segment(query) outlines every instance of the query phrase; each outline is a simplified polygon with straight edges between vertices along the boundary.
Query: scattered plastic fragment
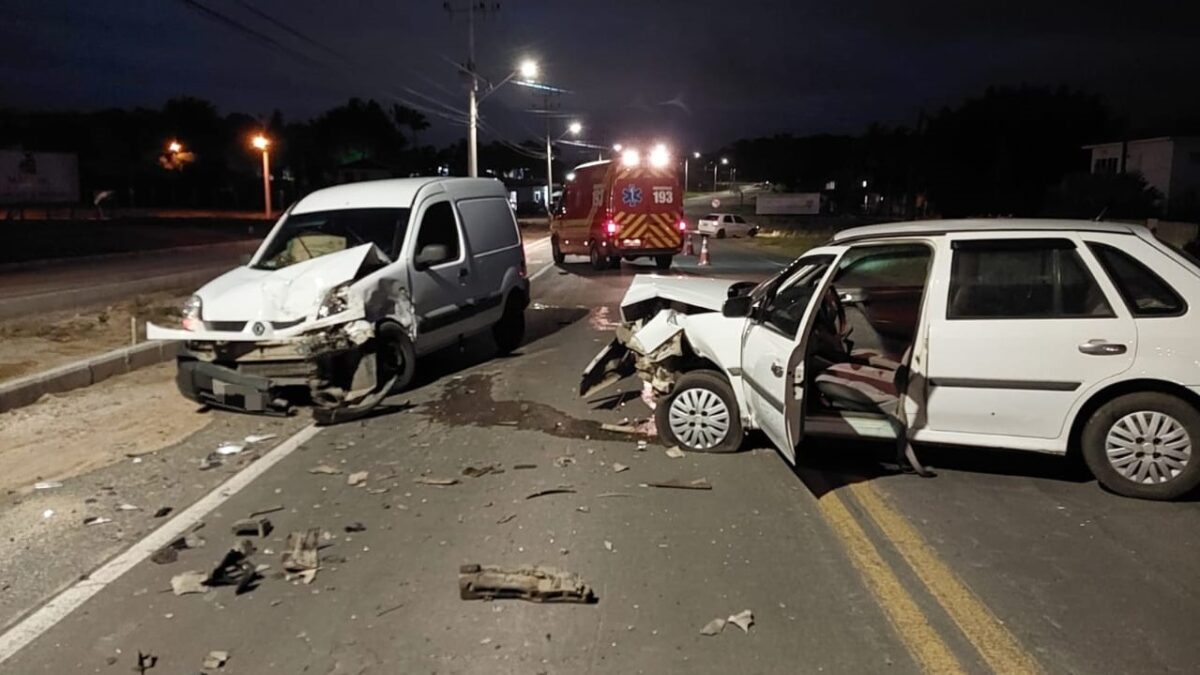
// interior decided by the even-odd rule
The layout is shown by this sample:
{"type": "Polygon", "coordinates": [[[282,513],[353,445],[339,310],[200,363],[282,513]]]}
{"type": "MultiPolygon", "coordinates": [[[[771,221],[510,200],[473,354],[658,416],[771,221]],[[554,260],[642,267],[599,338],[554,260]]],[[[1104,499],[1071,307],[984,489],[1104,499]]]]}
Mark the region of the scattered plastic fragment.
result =
{"type": "Polygon", "coordinates": [[[203,572],[193,571],[189,571],[172,577],[171,582],[173,592],[177,596],[194,593],[205,593],[209,588],[204,584],[210,575],[203,572]]]}
{"type": "Polygon", "coordinates": [[[662,482],[651,482],[643,485],[650,487],[663,488],[698,490],[711,490],[712,486],[704,477],[687,482],[678,479],[662,482]]]}
{"type": "Polygon", "coordinates": [[[340,469],[322,464],[307,470],[311,474],[334,475],[343,473],[340,469]]]}
{"type": "Polygon", "coordinates": [[[626,497],[630,497],[634,496],[628,493],[616,492],[608,492],[604,493],[600,493],[595,496],[598,498],[603,498],[626,497]]]}
{"type": "Polygon", "coordinates": [[[133,669],[135,671],[140,675],[144,675],[150,669],[155,667],[159,658],[153,654],[137,651],[137,662],[133,669]]]}
{"type": "Polygon", "coordinates": [[[202,667],[206,669],[221,669],[229,659],[229,652],[225,651],[210,651],[203,661],[202,667]]]}
{"type": "Polygon", "coordinates": [[[277,504],[261,508],[254,511],[249,514],[249,518],[253,518],[281,511],[286,507],[277,504]]]}
{"type": "Polygon", "coordinates": [[[671,446],[673,447],[667,449],[665,453],[668,457],[673,458],[683,458],[686,454],[676,446],[671,446]]]}
{"type": "MultiPolygon", "coordinates": [[[[222,456],[212,452],[211,454],[201,459],[199,466],[199,470],[203,471],[222,466],[223,462],[222,456]]],[[[135,463],[141,459],[139,458],[135,458],[135,463]]]]}
{"type": "Polygon", "coordinates": [[[538,602],[557,602],[592,603],[596,601],[594,591],[575,574],[549,567],[535,566],[524,566],[512,569],[472,564],[461,566],[459,574],[460,597],[464,600],[512,598],[538,602]]]}
{"type": "Polygon", "coordinates": [[[224,443],[218,447],[215,452],[219,455],[224,456],[235,455],[240,453],[245,450],[245,446],[241,444],[231,443],[224,443]]]}
{"type": "Polygon", "coordinates": [[[560,487],[558,488],[554,488],[537,491],[526,496],[526,500],[549,495],[560,494],[572,494],[576,492],[573,488],[567,487],[560,487]]]}
{"type": "Polygon", "coordinates": [[[137,511],[141,509],[136,505],[125,503],[117,505],[116,510],[121,511],[137,511]]]}
{"type": "Polygon", "coordinates": [[[54,481],[45,481],[36,483],[33,487],[36,490],[44,490],[61,488],[64,485],[60,482],[54,481]]]}
{"type": "Polygon", "coordinates": [[[238,545],[228,550],[223,558],[212,571],[204,582],[207,587],[227,586],[231,585],[236,586],[236,594],[240,595],[254,589],[254,584],[262,577],[257,573],[255,565],[249,562],[248,556],[254,552],[254,545],[247,540],[242,540],[238,545]]]}
{"type": "Polygon", "coordinates": [[[716,635],[723,631],[723,629],[726,623],[726,620],[721,618],[715,618],[703,627],[700,631],[702,635],[709,636],[716,635]]]}
{"type": "Polygon", "coordinates": [[[627,470],[631,467],[620,463],[613,463],[612,468],[615,473],[619,473],[627,470]]]}
{"type": "Polygon", "coordinates": [[[88,526],[105,524],[112,522],[112,519],[104,516],[89,516],[83,519],[83,524],[88,526]]]}
{"type": "Polygon", "coordinates": [[[747,633],[750,626],[754,624],[754,620],[752,611],[748,609],[723,619],[719,618],[714,619],[704,626],[700,631],[702,635],[711,636],[721,633],[727,625],[734,625],[742,629],[744,633],[747,633]]]}
{"type": "Polygon", "coordinates": [[[648,445],[645,440],[639,440],[637,443],[637,451],[642,452],[647,450],[648,445]]]}
{"type": "Polygon", "coordinates": [[[167,506],[163,506],[156,510],[152,517],[156,518],[160,518],[164,517],[168,515],[173,511],[173,507],[167,506]]]}
{"type": "Polygon", "coordinates": [[[601,425],[602,430],[616,433],[633,434],[637,434],[638,432],[637,428],[631,425],[625,424],[619,424],[615,425],[606,423],[601,425]]]}
{"type": "Polygon", "coordinates": [[[231,528],[233,534],[239,536],[250,536],[267,537],[273,529],[273,524],[268,518],[247,518],[235,521],[231,528]]]}
{"type": "Polygon", "coordinates": [[[369,476],[369,471],[362,471],[353,473],[348,476],[347,483],[348,485],[356,487],[365,484],[369,476]]]}
{"type": "Polygon", "coordinates": [[[513,467],[514,470],[528,470],[537,468],[537,464],[522,463],[524,464],[515,464],[513,467]]]}
{"type": "Polygon", "coordinates": [[[610,551],[610,552],[614,550],[614,547],[611,541],[605,540],[603,544],[606,550],[610,551]]]}
{"type": "Polygon", "coordinates": [[[509,514],[496,521],[498,525],[499,524],[504,524],[509,522],[516,518],[518,514],[509,514]]]}
{"type": "Polygon", "coordinates": [[[288,549],[283,552],[281,556],[282,568],[293,578],[300,578],[306,584],[310,584],[313,580],[319,567],[319,549],[320,531],[317,527],[306,530],[292,532],[288,535],[287,544],[288,549]]]}
{"type": "Polygon", "coordinates": [[[248,435],[243,440],[245,444],[253,444],[270,440],[276,438],[277,434],[271,433],[272,434],[248,435]]]}
{"type": "Polygon", "coordinates": [[[554,460],[554,464],[560,468],[564,468],[568,466],[576,463],[576,459],[573,456],[565,455],[559,457],[554,460]]]}
{"type": "Polygon", "coordinates": [[[576,508],[577,512],[587,513],[591,512],[589,507],[585,505],[581,505],[576,508]]]}
{"type": "Polygon", "coordinates": [[[367,527],[362,523],[356,521],[344,526],[344,531],[348,533],[352,533],[363,532],[367,530],[367,527]]]}
{"type": "Polygon", "coordinates": [[[452,478],[447,479],[430,477],[426,476],[422,476],[414,479],[414,483],[442,487],[455,485],[459,483],[458,479],[452,478]]]}
{"type": "Polygon", "coordinates": [[[490,464],[480,467],[469,466],[463,469],[462,475],[469,477],[476,478],[491,474],[497,474],[504,473],[504,470],[495,465],[490,464]]]}

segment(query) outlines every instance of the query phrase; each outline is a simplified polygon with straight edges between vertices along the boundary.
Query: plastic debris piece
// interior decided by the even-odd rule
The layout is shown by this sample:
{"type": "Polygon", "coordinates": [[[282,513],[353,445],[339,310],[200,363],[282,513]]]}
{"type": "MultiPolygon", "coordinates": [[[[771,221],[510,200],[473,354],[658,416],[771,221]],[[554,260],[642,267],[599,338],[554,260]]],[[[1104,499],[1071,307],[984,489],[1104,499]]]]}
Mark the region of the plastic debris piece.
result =
{"type": "Polygon", "coordinates": [[[337,475],[342,473],[341,469],[322,464],[308,470],[310,474],[331,475],[337,475]]]}
{"type": "Polygon", "coordinates": [[[686,454],[676,446],[673,446],[665,451],[666,455],[671,458],[683,458],[686,454]]]}
{"type": "Polygon", "coordinates": [[[215,452],[219,455],[226,456],[239,454],[244,451],[245,447],[244,445],[235,443],[224,443],[218,447],[215,452]]]}
{"type": "Polygon", "coordinates": [[[312,582],[319,567],[319,548],[320,532],[319,528],[311,528],[307,530],[295,531],[289,534],[287,541],[287,549],[281,555],[281,561],[283,569],[308,584],[312,582]]]}
{"type": "Polygon", "coordinates": [[[602,430],[616,433],[633,434],[637,434],[638,432],[637,428],[631,425],[625,424],[619,424],[615,425],[606,423],[601,425],[602,430]]]}
{"type": "Polygon", "coordinates": [[[249,518],[253,518],[269,514],[284,510],[285,506],[277,504],[261,508],[254,511],[249,514],[249,518]]]}
{"type": "Polygon", "coordinates": [[[126,503],[122,503],[117,506],[115,510],[122,511],[135,511],[142,510],[138,506],[126,503]]]}
{"type": "Polygon", "coordinates": [[[504,470],[499,468],[498,466],[489,464],[481,467],[468,466],[462,470],[462,475],[469,477],[476,478],[491,474],[497,474],[504,473],[504,470]]]}
{"type": "Polygon", "coordinates": [[[711,621],[700,630],[701,634],[707,636],[713,636],[722,632],[726,624],[726,620],[721,618],[716,618],[711,621]]]}
{"type": "Polygon", "coordinates": [[[606,550],[610,551],[610,552],[614,550],[614,547],[611,541],[605,540],[603,544],[606,550]]]}
{"type": "Polygon", "coordinates": [[[203,661],[202,667],[206,669],[217,669],[222,668],[229,659],[229,652],[225,651],[217,651],[210,651],[203,661]]]}
{"type": "Polygon", "coordinates": [[[458,479],[452,478],[447,479],[422,476],[414,479],[414,483],[415,483],[440,487],[451,486],[459,483],[458,479]]]}
{"type": "Polygon", "coordinates": [[[613,463],[612,468],[615,473],[619,473],[627,470],[631,467],[620,463],[613,463]]]}
{"type": "MultiPolygon", "coordinates": [[[[201,459],[198,469],[203,471],[222,466],[223,462],[222,456],[214,452],[201,459]]],[[[135,458],[135,463],[141,459],[139,458],[135,458]]]]}
{"type": "Polygon", "coordinates": [[[603,493],[600,493],[595,496],[598,498],[603,498],[626,497],[632,497],[633,495],[628,493],[616,492],[607,492],[603,493]]]}
{"type": "Polygon", "coordinates": [[[562,468],[572,465],[576,463],[576,460],[573,456],[565,455],[559,457],[554,460],[554,464],[559,467],[562,468]]]}
{"type": "Polygon", "coordinates": [[[728,623],[735,625],[742,629],[744,633],[748,632],[749,627],[754,624],[753,614],[751,610],[747,609],[727,618],[728,623]]]}
{"type": "Polygon", "coordinates": [[[348,485],[356,487],[365,484],[369,476],[369,471],[362,471],[353,473],[348,476],[347,483],[348,485]]]}
{"type": "Polygon", "coordinates": [[[171,582],[173,592],[177,596],[194,593],[203,593],[207,591],[208,587],[205,583],[210,576],[204,572],[194,571],[189,571],[172,577],[171,582]]]}
{"type": "Polygon", "coordinates": [[[171,546],[166,546],[152,553],[149,559],[153,562],[160,565],[173,563],[178,560],[178,549],[171,546]]]}
{"type": "Polygon", "coordinates": [[[390,489],[386,487],[381,487],[379,488],[369,488],[366,490],[368,494],[377,495],[387,493],[390,489]]]}
{"type": "Polygon", "coordinates": [[[474,564],[461,566],[459,573],[460,597],[464,600],[513,598],[537,602],[593,603],[597,600],[594,591],[575,574],[549,567],[537,566],[524,566],[511,569],[474,564]]]}
{"type": "Polygon", "coordinates": [[[581,505],[576,508],[577,511],[583,513],[587,513],[591,512],[589,507],[585,505],[581,505]]]}
{"type": "Polygon", "coordinates": [[[687,482],[678,479],[662,482],[653,482],[644,484],[649,487],[697,490],[711,490],[712,486],[704,477],[687,482]]]}
{"type": "Polygon", "coordinates": [[[637,451],[642,452],[647,450],[648,446],[647,442],[644,440],[639,440],[637,443],[637,451]]]}
{"type": "Polygon", "coordinates": [[[164,517],[168,515],[173,511],[173,507],[168,506],[164,506],[157,509],[153,515],[154,518],[160,518],[164,517]]]}
{"type": "Polygon", "coordinates": [[[526,500],[549,495],[560,494],[572,494],[576,492],[573,488],[567,487],[560,487],[558,488],[554,488],[537,491],[526,496],[526,500]]]}
{"type": "Polygon", "coordinates": [[[112,522],[112,519],[104,516],[89,516],[83,519],[83,524],[88,526],[105,524],[112,522]]]}
{"type": "Polygon", "coordinates": [[[518,514],[509,514],[496,521],[498,525],[499,524],[504,524],[509,522],[516,518],[518,514]]]}
{"type": "Polygon", "coordinates": [[[155,667],[159,658],[151,653],[144,653],[137,651],[137,663],[132,669],[140,675],[144,675],[147,671],[155,667]]]}
{"type": "Polygon", "coordinates": [[[522,464],[515,464],[513,467],[514,470],[524,470],[537,469],[537,464],[524,463],[522,464]]]}
{"type": "Polygon", "coordinates": [[[231,528],[233,534],[239,536],[250,536],[267,537],[273,529],[273,524],[268,518],[247,518],[235,521],[231,528]]]}
{"type": "Polygon", "coordinates": [[[344,531],[348,533],[352,533],[363,532],[367,530],[367,527],[362,523],[356,521],[344,526],[344,531]]]}
{"type": "Polygon", "coordinates": [[[277,434],[271,433],[270,434],[248,435],[242,441],[247,444],[253,444],[262,442],[276,438],[277,434]]]}
{"type": "Polygon", "coordinates": [[[45,490],[61,488],[64,485],[60,482],[54,481],[45,481],[39,482],[34,484],[33,489],[38,490],[45,490]]]}

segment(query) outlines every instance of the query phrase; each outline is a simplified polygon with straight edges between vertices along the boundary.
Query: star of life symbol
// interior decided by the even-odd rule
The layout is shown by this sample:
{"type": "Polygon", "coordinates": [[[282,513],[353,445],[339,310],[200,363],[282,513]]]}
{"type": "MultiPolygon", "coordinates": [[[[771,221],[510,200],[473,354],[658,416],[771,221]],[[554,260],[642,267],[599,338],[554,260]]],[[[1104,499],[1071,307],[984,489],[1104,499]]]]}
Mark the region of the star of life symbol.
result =
{"type": "Polygon", "coordinates": [[[625,205],[632,207],[638,206],[642,200],[642,190],[635,185],[627,185],[622,192],[622,200],[625,205]]]}

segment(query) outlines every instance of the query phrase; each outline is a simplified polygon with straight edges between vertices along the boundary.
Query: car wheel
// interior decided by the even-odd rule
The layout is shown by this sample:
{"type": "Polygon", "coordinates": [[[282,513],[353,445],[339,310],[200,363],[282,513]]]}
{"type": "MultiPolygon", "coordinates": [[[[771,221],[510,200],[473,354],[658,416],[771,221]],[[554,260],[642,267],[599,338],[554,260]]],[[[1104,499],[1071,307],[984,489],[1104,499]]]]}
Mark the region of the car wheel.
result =
{"type": "Polygon", "coordinates": [[[565,255],[561,249],[558,237],[557,235],[553,235],[551,239],[552,259],[555,265],[562,265],[565,260],[565,255]]]}
{"type": "Polygon", "coordinates": [[[1200,479],[1200,412],[1188,402],[1171,395],[1155,392],[1141,392],[1118,397],[1098,408],[1087,421],[1081,436],[1082,455],[1088,467],[1103,487],[1120,495],[1144,499],[1167,500],[1178,498],[1196,488],[1200,479]]]}
{"type": "Polygon", "coordinates": [[[520,296],[513,292],[509,297],[505,304],[502,316],[492,327],[493,336],[499,355],[507,355],[519,347],[524,337],[526,328],[524,310],[520,296]]]}
{"type": "Polygon", "coordinates": [[[597,271],[602,271],[606,269],[608,265],[608,256],[602,255],[597,244],[593,242],[589,249],[589,256],[592,268],[597,271]]]}
{"type": "Polygon", "coordinates": [[[687,373],[679,378],[669,395],[658,403],[655,412],[656,426],[661,437],[669,443],[685,450],[700,452],[724,453],[733,452],[740,448],[744,434],[740,418],[740,412],[734,392],[724,377],[717,372],[700,370],[687,373]]]}
{"type": "Polygon", "coordinates": [[[341,401],[321,400],[319,396],[314,396],[313,418],[320,425],[332,424],[349,421],[363,417],[391,394],[409,386],[415,373],[416,353],[411,339],[405,330],[395,323],[387,322],[381,324],[373,341],[376,359],[376,375],[377,383],[374,389],[352,403],[341,401]]]}
{"type": "Polygon", "coordinates": [[[726,233],[725,229],[722,228],[717,231],[716,236],[717,239],[723,239],[726,237],[726,233]]]}
{"type": "Polygon", "coordinates": [[[669,269],[672,263],[673,257],[672,255],[657,255],[655,259],[656,268],[660,270],[665,270],[669,269]]]}

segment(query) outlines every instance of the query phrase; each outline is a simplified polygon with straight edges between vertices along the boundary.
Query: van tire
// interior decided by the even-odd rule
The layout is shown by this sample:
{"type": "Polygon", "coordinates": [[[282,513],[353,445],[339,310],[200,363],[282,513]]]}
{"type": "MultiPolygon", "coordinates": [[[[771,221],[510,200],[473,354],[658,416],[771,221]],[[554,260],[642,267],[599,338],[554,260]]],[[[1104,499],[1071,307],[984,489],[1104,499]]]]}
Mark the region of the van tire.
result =
{"type": "Polygon", "coordinates": [[[565,255],[561,249],[558,236],[556,235],[552,235],[551,240],[552,260],[555,265],[562,265],[565,261],[565,255]]]}
{"type": "Polygon", "coordinates": [[[373,342],[377,360],[377,385],[375,389],[353,404],[334,407],[314,405],[311,416],[318,425],[329,425],[358,419],[366,415],[391,394],[404,389],[410,385],[415,373],[416,354],[412,340],[404,329],[390,320],[379,325],[373,342]]]}
{"type": "Polygon", "coordinates": [[[668,443],[688,452],[730,453],[739,450],[743,442],[744,434],[737,400],[732,388],[724,376],[712,370],[697,370],[683,374],[677,381],[668,396],[659,401],[655,409],[655,421],[659,436],[668,443]],[[706,398],[709,403],[713,403],[713,395],[725,406],[725,416],[716,415],[716,421],[724,421],[727,430],[723,439],[718,443],[708,446],[687,443],[676,434],[671,425],[673,410],[677,416],[688,403],[688,398],[683,399],[677,407],[676,402],[682,395],[703,402],[706,398]],[[692,395],[687,393],[696,390],[692,395]]]}
{"type": "Polygon", "coordinates": [[[655,258],[655,264],[657,269],[662,270],[666,270],[670,268],[673,260],[673,255],[657,255],[655,258]]]}
{"type": "Polygon", "coordinates": [[[519,347],[524,339],[526,327],[524,309],[524,304],[518,293],[513,293],[507,298],[501,317],[492,327],[492,334],[499,355],[508,355],[519,347]]]}
{"type": "Polygon", "coordinates": [[[717,231],[716,236],[717,239],[723,239],[726,237],[726,233],[725,229],[722,228],[717,231]]]}
{"type": "Polygon", "coordinates": [[[592,268],[597,271],[604,271],[608,266],[608,257],[601,254],[598,244],[597,245],[594,241],[589,248],[589,257],[592,268]]]}
{"type": "Polygon", "coordinates": [[[1200,411],[1189,402],[1172,395],[1156,392],[1139,392],[1120,396],[1100,406],[1087,421],[1080,437],[1081,453],[1086,464],[1098,481],[1105,489],[1123,496],[1152,500],[1172,500],[1184,496],[1200,485],[1200,411]],[[1173,425],[1167,429],[1179,429],[1190,442],[1190,455],[1179,474],[1164,482],[1145,483],[1126,477],[1112,462],[1107,452],[1109,436],[1126,417],[1140,412],[1157,414],[1170,419],[1173,425]]]}

